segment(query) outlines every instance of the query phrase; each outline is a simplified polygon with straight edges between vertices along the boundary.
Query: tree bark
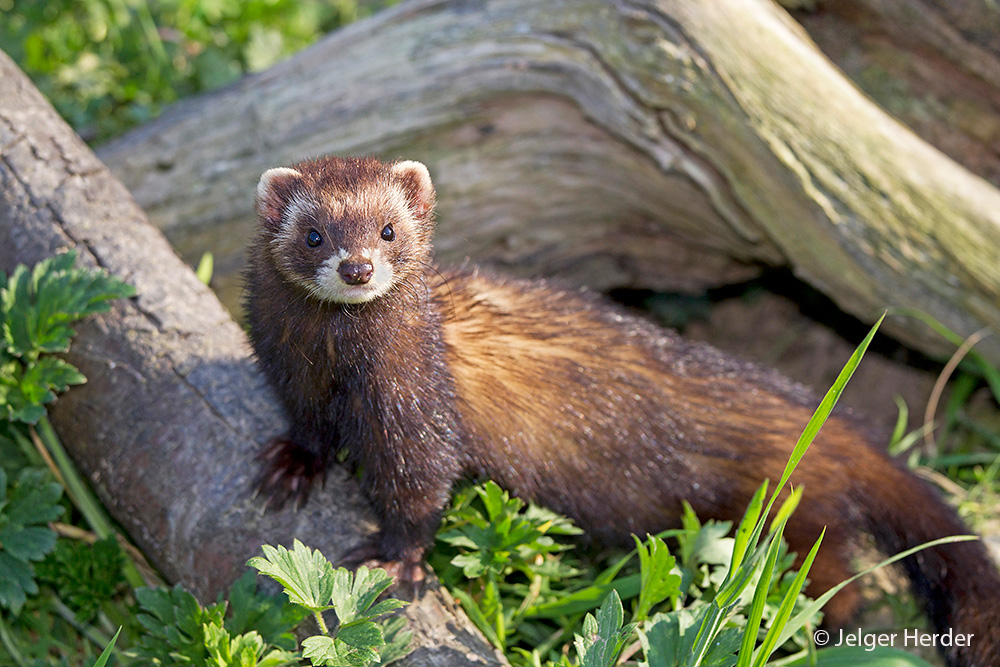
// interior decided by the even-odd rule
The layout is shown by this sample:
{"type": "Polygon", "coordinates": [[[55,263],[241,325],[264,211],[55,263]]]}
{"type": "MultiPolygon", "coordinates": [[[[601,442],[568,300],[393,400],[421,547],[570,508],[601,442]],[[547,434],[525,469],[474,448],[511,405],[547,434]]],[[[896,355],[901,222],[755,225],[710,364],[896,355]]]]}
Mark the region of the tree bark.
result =
{"type": "MultiPolygon", "coordinates": [[[[224,300],[233,307],[239,291],[236,274],[251,225],[252,187],[262,170],[310,155],[361,152],[428,162],[440,193],[439,257],[447,263],[470,255],[522,274],[556,274],[600,289],[625,286],[692,289],[752,276],[760,264],[787,265],[847,311],[868,321],[887,306],[923,309],[963,336],[985,326],[1000,327],[1000,193],[918,138],[866,98],[812,45],[798,24],[769,0],[615,0],[493,0],[414,0],[337,33],[275,68],[214,94],[180,104],[157,121],[106,147],[100,153],[188,259],[209,248],[216,251],[224,300]]],[[[898,316],[883,329],[926,353],[945,354],[948,348],[923,326],[898,316]]],[[[1000,362],[1000,342],[982,343],[988,358],[1000,362]]]]}
{"type": "Polygon", "coordinates": [[[995,3],[970,0],[839,0],[794,14],[825,53],[878,104],[946,154],[996,186],[1000,184],[1000,9],[995,3]]]}
{"type": "MultiPolygon", "coordinates": [[[[338,467],[330,471],[326,484],[301,511],[262,512],[262,501],[253,497],[251,481],[258,471],[254,456],[268,439],[283,432],[287,425],[276,400],[255,368],[243,333],[216,298],[174,254],[167,240],[148,222],[125,188],[78,138],[9,59],[0,52],[0,268],[8,272],[18,263],[33,263],[63,249],[77,248],[82,264],[101,267],[135,285],[138,295],[83,323],[67,359],[83,371],[89,381],[57,400],[51,419],[81,470],[87,475],[109,510],[168,579],[182,583],[207,602],[244,570],[244,563],[264,543],[289,544],[295,536],[335,560],[373,529],[372,516],[353,479],[338,467]]],[[[493,651],[435,585],[407,609],[417,648],[407,664],[460,665],[501,663],[493,651]]]]}

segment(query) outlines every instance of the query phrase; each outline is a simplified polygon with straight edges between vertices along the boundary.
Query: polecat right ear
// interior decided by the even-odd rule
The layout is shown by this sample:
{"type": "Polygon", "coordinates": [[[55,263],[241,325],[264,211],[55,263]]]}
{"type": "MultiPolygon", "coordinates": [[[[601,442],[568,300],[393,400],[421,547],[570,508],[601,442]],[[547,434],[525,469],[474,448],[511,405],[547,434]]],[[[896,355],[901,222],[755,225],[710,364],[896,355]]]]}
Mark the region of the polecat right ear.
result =
{"type": "Polygon", "coordinates": [[[269,225],[274,226],[280,225],[283,211],[292,193],[294,186],[302,177],[301,173],[294,169],[283,167],[268,169],[262,174],[256,189],[256,209],[262,221],[269,225]]]}
{"type": "Polygon", "coordinates": [[[420,162],[408,160],[393,164],[391,168],[391,174],[401,181],[407,192],[410,202],[418,216],[424,217],[429,215],[435,204],[435,191],[427,167],[420,162]]]}

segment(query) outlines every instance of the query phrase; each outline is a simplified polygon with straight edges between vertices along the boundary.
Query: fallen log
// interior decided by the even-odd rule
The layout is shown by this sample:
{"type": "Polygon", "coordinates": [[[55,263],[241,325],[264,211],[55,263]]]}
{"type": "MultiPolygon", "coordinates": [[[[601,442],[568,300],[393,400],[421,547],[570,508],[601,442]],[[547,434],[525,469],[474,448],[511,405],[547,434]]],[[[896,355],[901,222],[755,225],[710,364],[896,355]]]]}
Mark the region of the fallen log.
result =
{"type": "MultiPolygon", "coordinates": [[[[769,0],[654,1],[413,0],[338,32],[280,65],[219,92],[182,103],[157,120],[105,147],[100,153],[185,256],[193,261],[207,248],[216,251],[223,299],[236,307],[242,250],[253,221],[250,192],[263,169],[320,153],[373,153],[389,158],[404,156],[428,162],[441,194],[438,256],[446,262],[473,255],[522,274],[554,274],[601,289],[626,286],[690,290],[753,276],[761,265],[785,265],[863,321],[887,307],[920,308],[962,335],[1000,323],[1000,192],[924,142],[865,97],[814,47],[798,24],[769,0]]],[[[884,330],[932,355],[949,352],[935,334],[905,318],[890,318],[884,330]]],[[[988,358],[1000,362],[1000,341],[982,343],[988,358]]]]}
{"type": "MultiPolygon", "coordinates": [[[[320,550],[333,561],[374,529],[372,515],[354,480],[341,468],[331,469],[324,486],[301,511],[263,512],[250,484],[257,473],[256,452],[288,426],[277,401],[255,368],[244,334],[217,299],[177,257],[163,235],[150,224],[128,192],[61,119],[15,65],[0,52],[0,270],[11,271],[17,263],[32,264],[59,251],[77,248],[80,263],[105,269],[137,287],[137,297],[115,303],[110,312],[85,320],[68,358],[89,380],[57,400],[50,416],[65,445],[110,512],[169,581],[182,583],[203,601],[210,601],[244,571],[244,564],[264,543],[289,545],[294,537],[320,550]]],[[[406,610],[417,648],[406,664],[462,665],[502,663],[441,589],[431,586],[406,610]]]]}

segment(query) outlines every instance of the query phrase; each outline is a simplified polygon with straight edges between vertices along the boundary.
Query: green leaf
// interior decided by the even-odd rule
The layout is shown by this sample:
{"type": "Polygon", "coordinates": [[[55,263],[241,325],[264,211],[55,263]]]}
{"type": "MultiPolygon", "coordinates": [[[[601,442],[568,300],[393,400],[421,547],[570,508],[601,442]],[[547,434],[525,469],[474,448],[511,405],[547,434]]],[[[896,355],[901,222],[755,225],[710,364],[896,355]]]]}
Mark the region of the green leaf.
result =
{"type": "Polygon", "coordinates": [[[39,560],[55,546],[57,536],[52,530],[46,527],[24,527],[8,525],[0,528],[0,544],[6,552],[14,558],[22,561],[39,560]]]}
{"type": "Polygon", "coordinates": [[[731,667],[737,663],[737,652],[740,646],[741,638],[741,631],[735,628],[724,628],[713,640],[701,663],[701,667],[731,667]]]}
{"type": "Polygon", "coordinates": [[[776,565],[781,543],[780,539],[787,521],[787,517],[778,524],[767,547],[767,555],[754,594],[742,638],[738,663],[742,667],[749,667],[753,656],[753,651],[758,635],[772,579],[776,569],[776,565]]]}
{"type": "Polygon", "coordinates": [[[612,591],[595,615],[588,614],[584,621],[583,635],[576,635],[575,643],[581,667],[614,667],[619,656],[634,628],[633,624],[624,625],[624,615],[621,601],[616,592],[612,591]]]}
{"type": "Polygon", "coordinates": [[[709,641],[700,660],[694,660],[695,643],[699,628],[704,625],[711,609],[707,607],[702,607],[697,615],[687,608],[664,614],[657,614],[645,623],[639,634],[645,658],[643,667],[673,665],[688,665],[695,664],[701,667],[732,667],[736,661],[736,651],[739,647],[740,639],[740,631],[735,628],[725,628],[720,631],[709,641]]]}
{"type": "Polygon", "coordinates": [[[57,504],[62,495],[62,487],[50,477],[48,471],[42,469],[26,468],[20,472],[16,485],[10,488],[3,518],[7,523],[20,525],[45,524],[58,518],[63,514],[63,508],[57,504]]]}
{"type": "MultiPolygon", "coordinates": [[[[139,588],[135,593],[141,612],[137,619],[145,631],[127,655],[142,660],[142,664],[181,665],[186,664],[210,667],[275,667],[299,663],[296,655],[285,649],[271,647],[271,641],[253,626],[256,621],[264,620],[263,627],[275,633],[274,609],[281,610],[281,605],[271,606],[275,599],[255,593],[255,579],[252,574],[248,583],[246,577],[234,586],[236,605],[242,608],[238,619],[223,623],[227,604],[222,601],[203,608],[192,595],[178,586],[170,590],[159,588],[139,588]],[[242,632],[234,632],[230,624],[239,626],[242,632]]],[[[291,603],[284,603],[285,607],[292,608],[291,603]]],[[[293,637],[290,647],[296,646],[293,637]]],[[[301,610],[295,617],[302,618],[301,610]]]]}
{"type": "Polygon", "coordinates": [[[28,361],[35,359],[42,352],[61,352],[67,350],[74,331],[69,325],[88,315],[107,310],[109,300],[133,295],[135,290],[120,280],[99,271],[73,268],[76,252],[69,252],[38,262],[30,272],[23,265],[16,267],[0,293],[0,305],[4,316],[3,331],[7,352],[28,361]]]}
{"type": "Polygon", "coordinates": [[[269,545],[263,545],[264,558],[255,557],[248,560],[247,565],[274,579],[283,586],[291,602],[301,605],[314,612],[321,612],[332,608],[331,601],[336,587],[349,587],[349,573],[341,568],[342,574],[336,574],[333,567],[320,551],[311,549],[294,539],[293,548],[290,552],[281,545],[276,548],[269,545]]]}
{"type": "Polygon", "coordinates": [[[740,566],[747,551],[755,549],[757,545],[756,541],[750,542],[754,532],[754,527],[760,517],[764,499],[767,491],[768,483],[766,479],[757,490],[751,500],[737,530],[734,540],[733,555],[731,561],[733,571],[740,566]]]}
{"type": "Polygon", "coordinates": [[[373,616],[368,609],[392,584],[392,578],[382,569],[370,569],[361,565],[353,575],[346,569],[340,567],[335,574],[333,591],[331,597],[333,606],[343,627],[357,620],[369,620],[398,607],[393,607],[373,616]]]}
{"type": "Polygon", "coordinates": [[[377,603],[366,611],[364,616],[368,619],[374,619],[390,613],[409,604],[405,601],[394,598],[388,598],[377,603]]]}
{"type": "Polygon", "coordinates": [[[28,364],[21,380],[22,388],[28,385],[32,385],[56,392],[64,392],[72,385],[78,385],[86,382],[86,378],[77,368],[60,358],[52,356],[45,356],[35,362],[28,364]]]}
{"type": "Polygon", "coordinates": [[[456,556],[451,560],[451,564],[461,569],[465,577],[469,579],[475,579],[484,576],[493,560],[492,554],[487,551],[476,551],[470,554],[460,554],[456,556]]]}
{"type": "Polygon", "coordinates": [[[413,634],[407,630],[407,619],[402,616],[397,616],[385,622],[382,627],[385,644],[380,650],[381,665],[387,665],[408,655],[412,650],[411,646],[413,634]]]}
{"type": "Polygon", "coordinates": [[[26,468],[22,470],[15,485],[8,486],[6,474],[0,467],[0,539],[0,607],[5,607],[17,616],[27,597],[38,592],[32,561],[39,561],[55,547],[56,535],[46,524],[62,515],[64,509],[58,504],[62,491],[60,485],[49,480],[47,470],[26,468]]]}
{"type": "MultiPolygon", "coordinates": [[[[336,635],[337,639],[357,649],[371,649],[382,646],[384,642],[383,634],[380,627],[372,621],[360,621],[347,626],[341,626],[336,635]]],[[[372,651],[374,652],[377,657],[377,651],[372,651]]]]}
{"type": "Polygon", "coordinates": [[[778,648],[780,636],[793,611],[796,599],[804,586],[808,573],[825,534],[825,528],[804,560],[777,612],[772,620],[771,625],[760,647],[755,651],[753,664],[757,667],[761,667],[767,662],[774,651],[778,648]]]}
{"type": "Polygon", "coordinates": [[[694,645],[696,632],[703,620],[704,614],[708,612],[708,607],[703,607],[699,616],[687,608],[667,613],[656,614],[646,621],[639,633],[640,641],[642,645],[646,664],[650,666],[671,665],[685,665],[694,645]]]}
{"type": "Polygon", "coordinates": [[[482,609],[473,598],[473,597],[463,590],[455,588],[450,593],[459,601],[469,618],[494,646],[499,648],[503,645],[495,627],[487,618],[482,609]]]}
{"type": "Polygon", "coordinates": [[[34,572],[31,565],[0,550],[0,606],[7,608],[15,615],[19,614],[26,601],[26,595],[35,595],[38,591],[38,587],[34,577],[34,572]]]}
{"type": "Polygon", "coordinates": [[[255,631],[233,637],[226,629],[211,623],[204,623],[203,628],[204,644],[207,655],[206,666],[211,667],[256,667],[258,659],[263,653],[265,646],[263,639],[255,631]]]}
{"type": "Polygon", "coordinates": [[[626,575],[609,583],[592,585],[568,595],[562,596],[551,602],[533,606],[526,611],[526,616],[530,618],[555,618],[582,613],[596,608],[606,599],[610,592],[614,591],[620,598],[631,598],[639,594],[641,589],[641,575],[626,575]]]}
{"type": "Polygon", "coordinates": [[[121,632],[121,625],[119,627],[107,646],[102,652],[95,663],[93,667],[105,667],[110,658],[117,640],[121,632]]]}
{"type": "Polygon", "coordinates": [[[71,325],[87,315],[107,309],[109,300],[131,295],[135,292],[126,284],[99,271],[73,268],[76,253],[70,252],[40,261],[31,271],[21,264],[0,285],[0,405],[9,420],[35,425],[45,414],[44,405],[55,399],[57,393],[84,382],[85,378],[74,366],[63,360],[45,353],[66,351],[75,332],[71,325]]]}
{"type": "Polygon", "coordinates": [[[585,532],[574,524],[571,519],[543,507],[530,503],[522,514],[527,522],[537,527],[539,531],[548,535],[581,535],[585,532]]]}
{"type": "Polygon", "coordinates": [[[281,594],[271,595],[258,590],[257,579],[253,571],[248,570],[243,576],[234,583],[229,592],[229,609],[225,624],[226,629],[234,636],[254,631],[260,634],[266,644],[288,651],[294,650],[297,645],[293,630],[310,613],[300,606],[289,602],[287,596],[281,594]]]}
{"type": "Polygon", "coordinates": [[[648,537],[649,548],[641,541],[633,535],[640,562],[641,587],[635,617],[637,621],[645,620],[650,610],[656,605],[670,597],[678,594],[682,576],[671,573],[676,564],[676,559],[670,555],[668,548],[661,538],[653,536],[648,537]]]}
{"type": "Polygon", "coordinates": [[[47,413],[44,404],[50,402],[55,399],[55,395],[47,387],[40,387],[34,383],[22,381],[26,369],[19,361],[13,361],[4,369],[8,371],[0,380],[0,405],[6,414],[7,421],[35,424],[47,413]]]}
{"type": "Polygon", "coordinates": [[[324,636],[312,636],[302,642],[303,656],[311,661],[313,665],[329,667],[366,667],[379,661],[379,656],[376,651],[366,648],[358,648],[351,646],[336,638],[332,638],[324,636]]]}
{"type": "Polygon", "coordinates": [[[198,264],[196,271],[196,275],[199,281],[206,285],[210,284],[214,269],[214,260],[212,252],[205,252],[202,256],[198,264]]]}
{"type": "Polygon", "coordinates": [[[772,501],[782,489],[838,401],[843,391],[864,355],[871,341],[885,317],[884,312],[851,356],[846,364],[812,416],[801,434],[772,497],[772,501]]]}
{"type": "Polygon", "coordinates": [[[349,664],[341,658],[340,653],[337,649],[334,638],[320,635],[306,638],[302,643],[303,655],[308,660],[314,665],[338,665],[349,664]]]}
{"type": "Polygon", "coordinates": [[[137,621],[145,630],[128,654],[132,656],[159,664],[191,663],[197,665],[204,665],[208,655],[206,626],[223,627],[224,604],[216,604],[203,608],[191,594],[178,585],[172,589],[154,588],[139,588],[134,593],[140,609],[137,621]]]}

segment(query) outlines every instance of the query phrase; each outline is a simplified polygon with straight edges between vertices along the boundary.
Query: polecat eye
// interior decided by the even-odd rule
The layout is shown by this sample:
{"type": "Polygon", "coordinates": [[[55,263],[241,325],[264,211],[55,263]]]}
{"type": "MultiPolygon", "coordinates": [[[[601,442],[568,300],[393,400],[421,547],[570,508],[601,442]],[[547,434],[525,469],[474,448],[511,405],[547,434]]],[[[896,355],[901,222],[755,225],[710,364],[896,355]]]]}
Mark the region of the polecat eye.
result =
{"type": "Polygon", "coordinates": [[[389,243],[395,239],[395,233],[391,224],[385,226],[381,232],[381,238],[389,243]]]}
{"type": "Polygon", "coordinates": [[[310,247],[316,247],[323,243],[323,238],[315,229],[310,230],[307,236],[307,245],[310,247]]]}

